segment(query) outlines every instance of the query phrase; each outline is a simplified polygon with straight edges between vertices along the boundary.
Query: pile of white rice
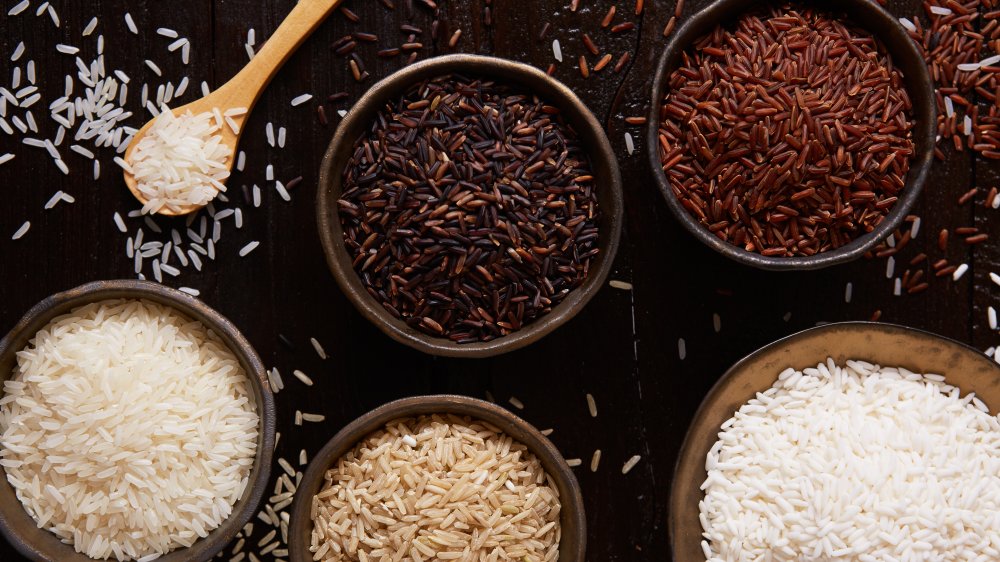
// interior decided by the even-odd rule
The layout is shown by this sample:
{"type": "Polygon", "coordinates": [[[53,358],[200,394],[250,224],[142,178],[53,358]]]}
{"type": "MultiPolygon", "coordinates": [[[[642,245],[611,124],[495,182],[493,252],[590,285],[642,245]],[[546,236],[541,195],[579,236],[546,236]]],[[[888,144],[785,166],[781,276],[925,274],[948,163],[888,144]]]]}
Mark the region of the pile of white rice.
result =
{"type": "Polygon", "coordinates": [[[232,149],[222,141],[221,131],[225,124],[222,117],[209,112],[194,115],[190,112],[177,116],[164,108],[144,137],[139,140],[125,168],[135,177],[138,189],[148,200],[141,209],[142,213],[155,213],[165,209],[176,211],[188,206],[202,206],[213,200],[219,192],[225,191],[224,181],[230,176],[228,161],[232,156],[232,149]]]}
{"type": "Polygon", "coordinates": [[[859,361],[848,361],[843,368],[831,361],[800,372],[790,368],[781,373],[774,386],[745,405],[724,425],[706,460],[705,498],[700,504],[705,556],[710,562],[733,561],[983,562],[1000,560],[1000,423],[973,394],[964,397],[941,376],[916,374],[901,368],[885,368],[859,361]]]}
{"type": "Polygon", "coordinates": [[[249,379],[230,350],[200,323],[189,320],[173,310],[144,300],[111,300],[85,306],[52,321],[17,356],[18,365],[11,379],[4,382],[4,395],[0,402],[0,465],[28,513],[43,527],[91,558],[124,560],[148,558],[191,544],[221,524],[245,490],[256,450],[258,418],[249,379]]]}
{"type": "Polygon", "coordinates": [[[561,508],[557,490],[533,453],[488,423],[458,417],[435,415],[394,421],[360,443],[327,472],[325,485],[312,502],[313,527],[310,550],[314,560],[372,562],[386,560],[396,562],[419,562],[436,560],[550,562],[558,560],[561,531],[559,521],[561,508]]]}

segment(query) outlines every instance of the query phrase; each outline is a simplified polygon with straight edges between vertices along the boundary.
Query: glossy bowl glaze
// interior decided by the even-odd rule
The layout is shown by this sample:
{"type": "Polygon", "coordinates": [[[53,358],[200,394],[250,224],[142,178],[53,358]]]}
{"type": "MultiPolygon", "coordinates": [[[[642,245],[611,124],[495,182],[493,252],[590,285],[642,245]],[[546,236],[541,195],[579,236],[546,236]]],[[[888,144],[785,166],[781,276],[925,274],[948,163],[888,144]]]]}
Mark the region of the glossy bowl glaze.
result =
{"type": "Polygon", "coordinates": [[[797,369],[813,367],[829,358],[840,364],[851,359],[862,360],[888,367],[904,367],[914,372],[944,374],[948,383],[961,389],[963,394],[974,391],[997,415],[1000,405],[1000,366],[980,351],[955,341],[915,329],[883,323],[850,322],[827,325],[800,332],[769,345],[744,358],[727,371],[711,390],[700,406],[688,431],[679,455],[671,490],[669,524],[673,562],[705,562],[701,547],[702,529],[699,519],[699,502],[705,497],[700,488],[707,476],[705,465],[707,454],[717,440],[721,425],[749,400],[772,386],[781,371],[791,366],[797,369]]]}
{"type": "Polygon", "coordinates": [[[489,402],[457,395],[431,395],[398,400],[379,407],[352,422],[335,435],[311,461],[297,490],[291,512],[291,524],[289,534],[290,558],[292,562],[311,562],[312,554],[308,551],[313,526],[310,514],[312,499],[321,489],[326,471],[361,440],[396,419],[435,414],[454,414],[488,422],[528,448],[539,460],[558,490],[562,507],[560,523],[561,537],[559,562],[584,562],[586,546],[586,518],[580,488],[575,476],[555,446],[532,425],[505,409],[489,402]]]}
{"type": "Polygon", "coordinates": [[[766,270],[807,270],[818,269],[855,260],[884,240],[899,227],[918,198],[928,176],[932,161],[937,127],[933,86],[923,56],[904,28],[895,17],[871,0],[804,0],[798,3],[836,14],[844,14],[851,22],[868,31],[884,45],[890,54],[894,65],[902,70],[906,89],[913,105],[915,155],[910,160],[910,169],[903,191],[896,204],[879,226],[870,232],[837,249],[806,257],[770,257],[749,251],[718,238],[689,214],[674,194],[660,161],[658,133],[660,108],[667,92],[670,75],[677,68],[683,53],[697,40],[719,25],[737,20],[742,14],[766,4],[757,0],[718,0],[691,17],[673,36],[660,59],[653,83],[646,138],[647,155],[656,183],[673,215],[693,236],[713,250],[739,263],[766,270]]]}
{"type": "MultiPolygon", "coordinates": [[[[232,514],[217,528],[188,548],[180,548],[158,558],[158,562],[205,562],[223,549],[254,515],[268,486],[275,431],[275,407],[262,362],[256,352],[232,322],[196,298],[157,283],[135,280],[95,281],[51,296],[32,307],[0,342],[0,381],[7,380],[16,366],[16,353],[25,347],[38,331],[55,318],[84,305],[109,299],[144,299],[170,307],[213,331],[236,356],[251,382],[260,420],[257,452],[244,496],[234,505],[232,514]]],[[[73,547],[63,543],[53,533],[38,527],[17,498],[14,490],[3,474],[0,478],[0,532],[22,554],[31,560],[50,562],[91,562],[91,558],[75,551],[73,547]]]]}
{"type": "Polygon", "coordinates": [[[320,168],[317,207],[318,230],[328,265],[341,289],[362,315],[395,340],[432,355],[473,358],[493,356],[523,347],[542,338],[575,316],[602,287],[610,271],[619,243],[623,213],[621,177],[616,158],[602,127],[583,102],[567,87],[534,67],[498,58],[473,55],[448,55],[434,58],[408,66],[376,84],[353,107],[339,126],[331,142],[320,168]],[[386,102],[420,81],[449,73],[456,73],[493,78],[499,82],[520,85],[558,107],[578,133],[593,166],[602,218],[599,223],[599,249],[586,280],[549,313],[516,332],[489,342],[458,344],[447,339],[428,335],[412,328],[386,311],[382,304],[369,294],[352,266],[352,259],[345,246],[337,205],[342,189],[342,172],[357,140],[371,124],[386,102]]]}

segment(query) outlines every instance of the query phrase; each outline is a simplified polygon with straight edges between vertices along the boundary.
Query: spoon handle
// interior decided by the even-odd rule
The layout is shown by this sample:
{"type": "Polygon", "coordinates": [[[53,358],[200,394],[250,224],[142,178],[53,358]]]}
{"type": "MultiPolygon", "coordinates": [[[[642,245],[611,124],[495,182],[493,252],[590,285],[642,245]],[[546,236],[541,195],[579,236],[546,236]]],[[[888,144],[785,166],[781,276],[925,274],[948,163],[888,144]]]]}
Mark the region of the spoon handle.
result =
{"type": "Polygon", "coordinates": [[[342,0],[299,0],[293,9],[269,38],[261,49],[241,71],[219,89],[219,93],[228,99],[228,107],[242,106],[250,109],[273,77],[287,60],[314,30],[319,26],[342,0]]]}

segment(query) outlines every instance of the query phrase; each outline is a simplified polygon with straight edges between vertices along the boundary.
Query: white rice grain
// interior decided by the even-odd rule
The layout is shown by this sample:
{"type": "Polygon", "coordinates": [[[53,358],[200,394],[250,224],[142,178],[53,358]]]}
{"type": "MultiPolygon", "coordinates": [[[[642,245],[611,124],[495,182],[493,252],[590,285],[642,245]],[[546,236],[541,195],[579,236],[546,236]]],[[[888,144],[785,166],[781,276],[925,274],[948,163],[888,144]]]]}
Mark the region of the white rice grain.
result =
{"type": "Polygon", "coordinates": [[[31,226],[30,221],[25,221],[14,233],[11,239],[13,240],[17,240],[23,237],[27,233],[31,226]]]}
{"type": "Polygon", "coordinates": [[[127,27],[130,32],[136,35],[139,35],[138,29],[130,13],[125,13],[124,18],[127,27]]]}
{"type": "Polygon", "coordinates": [[[10,57],[10,61],[14,62],[18,61],[25,51],[25,46],[23,41],[20,41],[13,51],[10,57]]]}
{"type": "Polygon", "coordinates": [[[252,241],[243,246],[239,251],[239,257],[245,257],[259,246],[259,241],[252,241]]]}
{"type": "Polygon", "coordinates": [[[954,281],[957,281],[961,279],[969,269],[969,264],[963,263],[957,267],[952,276],[954,281]]]}
{"type": "Polygon", "coordinates": [[[312,94],[305,93],[295,97],[291,101],[291,106],[295,107],[303,104],[309,101],[313,98],[312,94]]]}
{"type": "Polygon", "coordinates": [[[92,17],[88,24],[86,25],[81,34],[82,36],[86,37],[90,35],[95,31],[99,21],[97,17],[92,17]]]}
{"type": "Polygon", "coordinates": [[[22,0],[13,6],[8,12],[8,16],[15,16],[20,14],[30,6],[30,0],[22,0]]]}

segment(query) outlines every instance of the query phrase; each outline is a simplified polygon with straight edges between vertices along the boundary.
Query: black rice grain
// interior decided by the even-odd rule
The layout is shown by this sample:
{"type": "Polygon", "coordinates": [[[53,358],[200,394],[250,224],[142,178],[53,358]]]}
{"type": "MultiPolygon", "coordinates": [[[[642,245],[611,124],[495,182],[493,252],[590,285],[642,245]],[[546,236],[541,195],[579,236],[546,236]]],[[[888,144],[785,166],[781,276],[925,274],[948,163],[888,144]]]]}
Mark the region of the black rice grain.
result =
{"type": "Polygon", "coordinates": [[[470,77],[447,75],[420,83],[385,106],[367,132],[358,139],[344,172],[344,193],[338,202],[346,246],[364,286],[390,313],[418,331],[464,343],[487,341],[507,335],[542,317],[583,282],[598,251],[598,208],[591,166],[577,135],[558,109],[521,90],[470,77]]]}

